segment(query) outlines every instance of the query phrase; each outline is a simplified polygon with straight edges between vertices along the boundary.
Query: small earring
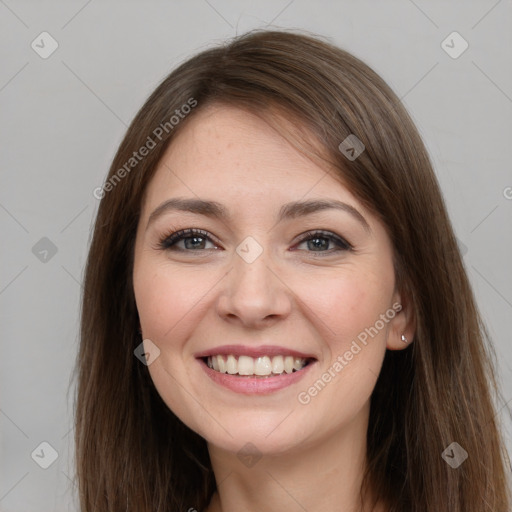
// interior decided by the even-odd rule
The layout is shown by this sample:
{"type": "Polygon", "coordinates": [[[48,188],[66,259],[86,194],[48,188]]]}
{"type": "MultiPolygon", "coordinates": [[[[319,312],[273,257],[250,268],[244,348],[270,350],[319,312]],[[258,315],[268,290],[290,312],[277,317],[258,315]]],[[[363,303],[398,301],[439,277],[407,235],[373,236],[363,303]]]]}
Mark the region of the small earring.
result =
{"type": "Polygon", "coordinates": [[[401,341],[405,343],[408,343],[408,341],[406,337],[404,337],[406,336],[402,334],[401,337],[401,341]]]}

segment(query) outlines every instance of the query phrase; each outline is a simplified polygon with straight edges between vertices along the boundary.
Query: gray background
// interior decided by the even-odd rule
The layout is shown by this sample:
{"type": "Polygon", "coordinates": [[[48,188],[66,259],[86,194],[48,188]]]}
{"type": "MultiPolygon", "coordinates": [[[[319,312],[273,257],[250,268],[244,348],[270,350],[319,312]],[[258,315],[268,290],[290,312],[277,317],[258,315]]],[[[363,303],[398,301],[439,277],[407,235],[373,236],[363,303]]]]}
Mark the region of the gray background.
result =
{"type": "MultiPolygon", "coordinates": [[[[1,338],[0,469],[0,511],[57,511],[78,510],[72,484],[73,470],[72,392],[67,392],[77,346],[79,296],[90,231],[98,203],[91,192],[102,183],[127,124],[157,83],[185,58],[217,41],[263,26],[306,29],[328,37],[372,66],[395,89],[413,116],[431,154],[464,255],[464,260],[480,307],[494,339],[499,360],[504,398],[499,404],[508,446],[512,447],[507,401],[512,399],[512,351],[510,347],[510,318],[512,314],[512,275],[510,269],[512,249],[512,193],[511,152],[512,73],[510,65],[512,36],[512,2],[504,0],[454,1],[314,1],[297,0],[247,1],[220,0],[166,1],[75,1],[59,2],[0,0],[0,69],[1,155],[0,221],[2,228],[0,287],[1,338]],[[469,43],[469,48],[456,59],[448,55],[440,43],[455,30],[469,43]],[[47,30],[60,46],[45,60],[30,47],[33,40],[47,52],[51,43],[37,36],[47,30]],[[49,469],[42,469],[36,462],[50,461],[50,450],[39,443],[48,442],[59,454],[49,469]]],[[[448,40],[454,51],[461,48],[459,42],[448,40]]]]}

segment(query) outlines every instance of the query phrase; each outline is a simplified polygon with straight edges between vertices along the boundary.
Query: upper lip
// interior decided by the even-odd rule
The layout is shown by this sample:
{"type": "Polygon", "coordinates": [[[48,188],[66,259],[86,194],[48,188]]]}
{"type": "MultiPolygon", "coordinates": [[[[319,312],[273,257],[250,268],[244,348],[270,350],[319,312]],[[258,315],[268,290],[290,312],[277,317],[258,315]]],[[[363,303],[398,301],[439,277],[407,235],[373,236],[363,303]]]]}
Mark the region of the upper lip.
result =
{"type": "Polygon", "coordinates": [[[195,354],[195,358],[204,358],[209,356],[222,355],[247,356],[255,358],[265,356],[290,355],[296,357],[308,359],[316,359],[313,355],[285,347],[272,345],[249,346],[232,344],[219,346],[199,352],[195,354]]]}

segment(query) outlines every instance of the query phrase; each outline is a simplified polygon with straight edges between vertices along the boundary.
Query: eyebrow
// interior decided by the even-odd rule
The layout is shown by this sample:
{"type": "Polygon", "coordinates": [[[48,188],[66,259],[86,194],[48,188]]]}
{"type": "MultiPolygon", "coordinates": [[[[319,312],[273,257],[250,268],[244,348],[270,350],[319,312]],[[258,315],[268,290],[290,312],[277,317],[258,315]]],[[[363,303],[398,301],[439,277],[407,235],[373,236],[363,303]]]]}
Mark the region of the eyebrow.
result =
{"type": "MultiPolygon", "coordinates": [[[[206,216],[212,218],[216,218],[226,222],[230,220],[230,215],[227,209],[221,204],[217,202],[193,198],[172,198],[165,201],[161,204],[150,214],[146,228],[146,231],[150,224],[165,213],[172,211],[178,211],[206,216]]],[[[372,231],[368,223],[361,213],[354,207],[346,203],[337,200],[327,199],[320,200],[298,201],[285,204],[280,209],[277,219],[278,223],[284,220],[305,216],[321,211],[329,209],[334,209],[343,211],[350,214],[353,218],[357,220],[370,235],[372,231]]]]}

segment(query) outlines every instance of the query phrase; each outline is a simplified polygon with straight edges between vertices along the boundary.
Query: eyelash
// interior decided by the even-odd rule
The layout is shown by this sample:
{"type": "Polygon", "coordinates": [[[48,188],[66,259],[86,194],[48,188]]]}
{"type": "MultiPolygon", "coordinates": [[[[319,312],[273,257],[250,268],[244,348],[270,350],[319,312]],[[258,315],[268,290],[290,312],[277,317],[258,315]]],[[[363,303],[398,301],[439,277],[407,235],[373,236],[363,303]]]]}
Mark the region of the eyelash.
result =
{"type": "MultiPolygon", "coordinates": [[[[174,247],[179,241],[196,237],[205,239],[215,244],[217,243],[210,237],[208,232],[198,229],[191,228],[182,230],[165,235],[159,242],[157,248],[163,250],[170,250],[184,252],[198,252],[210,249],[191,250],[187,249],[179,249],[174,247]]],[[[332,254],[333,252],[344,251],[353,251],[353,246],[344,239],[330,232],[319,230],[315,230],[302,234],[297,244],[316,239],[321,238],[327,239],[335,243],[339,247],[336,249],[330,249],[326,251],[307,251],[314,253],[332,254]]]]}

